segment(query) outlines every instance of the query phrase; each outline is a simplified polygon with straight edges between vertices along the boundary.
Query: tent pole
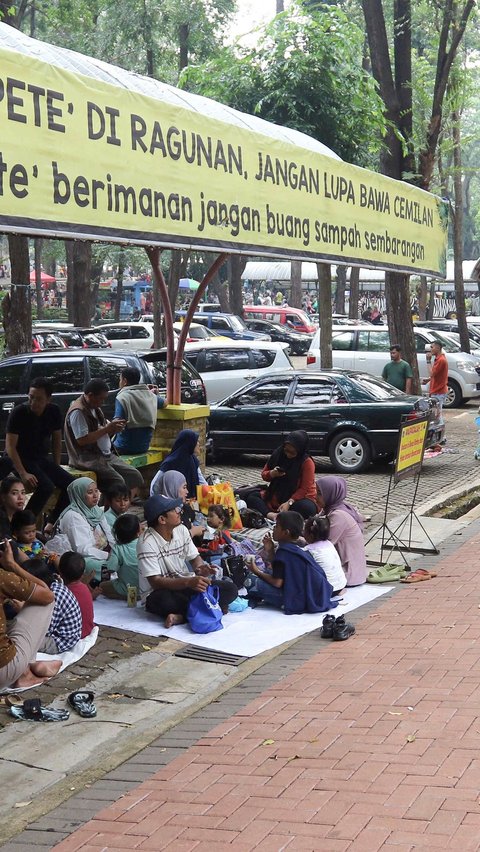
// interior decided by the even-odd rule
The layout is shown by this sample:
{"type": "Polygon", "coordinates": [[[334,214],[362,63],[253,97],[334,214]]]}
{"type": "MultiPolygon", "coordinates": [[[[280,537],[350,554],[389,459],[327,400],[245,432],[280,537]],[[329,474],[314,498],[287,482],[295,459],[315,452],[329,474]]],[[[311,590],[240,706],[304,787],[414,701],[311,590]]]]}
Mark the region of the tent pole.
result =
{"type": "Polygon", "coordinates": [[[157,247],[147,247],[146,251],[152,267],[154,282],[158,288],[163,306],[166,340],[166,347],[167,351],[166,364],[166,405],[174,403],[174,377],[175,371],[174,358],[175,354],[174,343],[173,318],[172,311],[168,296],[168,290],[160,264],[161,249],[157,247]]]}
{"type": "Polygon", "coordinates": [[[223,252],[216,258],[207,271],[191,301],[184,320],[178,341],[175,356],[175,363],[173,399],[174,404],[180,404],[181,398],[181,368],[187,334],[194,314],[203,295],[209,283],[230,255],[223,252]]]}

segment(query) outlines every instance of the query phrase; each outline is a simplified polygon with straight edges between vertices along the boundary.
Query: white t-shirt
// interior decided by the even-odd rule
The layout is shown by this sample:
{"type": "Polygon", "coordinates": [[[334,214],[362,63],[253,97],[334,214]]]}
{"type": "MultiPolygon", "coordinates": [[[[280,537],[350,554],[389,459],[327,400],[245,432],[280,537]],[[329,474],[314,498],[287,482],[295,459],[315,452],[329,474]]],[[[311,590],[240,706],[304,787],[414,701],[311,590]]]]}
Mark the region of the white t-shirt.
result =
{"type": "Polygon", "coordinates": [[[313,542],[305,546],[304,550],[309,552],[324,571],[328,581],[332,586],[334,591],[339,591],[345,588],[347,582],[345,574],[343,570],[339,556],[334,545],[329,540],[313,542]]]}
{"type": "Polygon", "coordinates": [[[137,548],[140,593],[143,600],[151,593],[152,587],[147,579],[151,576],[172,577],[184,577],[193,576],[193,572],[186,564],[186,560],[194,560],[198,555],[198,551],[194,544],[188,531],[184,525],[180,524],[173,531],[171,540],[167,541],[150,526],[138,539],[137,548]]]}
{"type": "MultiPolygon", "coordinates": [[[[88,425],[84,415],[79,409],[74,409],[69,416],[69,421],[74,435],[76,439],[83,437],[89,433],[88,425]]],[[[98,448],[103,455],[110,456],[111,452],[111,439],[107,432],[96,441],[98,448]]],[[[95,409],[90,409],[92,415],[97,422],[97,429],[101,428],[96,413],[95,409]]]]}

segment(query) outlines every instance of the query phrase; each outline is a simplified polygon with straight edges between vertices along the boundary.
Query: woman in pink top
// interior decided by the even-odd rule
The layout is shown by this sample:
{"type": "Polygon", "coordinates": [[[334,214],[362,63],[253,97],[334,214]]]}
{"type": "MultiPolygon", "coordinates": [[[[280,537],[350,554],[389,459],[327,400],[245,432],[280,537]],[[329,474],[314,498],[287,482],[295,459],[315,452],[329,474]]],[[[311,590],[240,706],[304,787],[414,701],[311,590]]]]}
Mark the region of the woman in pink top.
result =
{"type": "Polygon", "coordinates": [[[319,510],[323,510],[330,522],[329,540],[336,546],[347,580],[347,586],[355,586],[365,583],[368,572],[363,534],[363,518],[354,507],[345,502],[347,487],[345,480],[340,477],[331,475],[320,477],[316,480],[317,494],[317,503],[319,510]]]}

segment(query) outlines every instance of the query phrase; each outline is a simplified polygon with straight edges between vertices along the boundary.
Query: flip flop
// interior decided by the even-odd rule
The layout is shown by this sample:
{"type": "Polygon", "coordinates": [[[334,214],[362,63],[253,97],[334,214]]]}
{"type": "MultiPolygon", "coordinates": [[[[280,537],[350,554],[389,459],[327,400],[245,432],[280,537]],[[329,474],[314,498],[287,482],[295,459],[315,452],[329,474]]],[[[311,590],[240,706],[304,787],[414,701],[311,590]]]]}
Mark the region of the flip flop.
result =
{"type": "Polygon", "coordinates": [[[94,693],[90,691],[77,691],[70,694],[67,699],[68,704],[83,718],[92,718],[96,716],[97,712],[95,704],[93,703],[94,693]]]}
{"type": "Polygon", "coordinates": [[[403,583],[411,584],[429,580],[437,576],[435,572],[424,569],[416,569],[407,577],[406,577],[400,581],[403,583]]]}
{"type": "Polygon", "coordinates": [[[47,722],[52,721],[63,721],[68,719],[70,714],[67,710],[46,707],[42,707],[41,703],[39,699],[29,699],[24,701],[21,707],[15,705],[10,708],[10,714],[16,719],[20,720],[43,721],[47,722]]]}

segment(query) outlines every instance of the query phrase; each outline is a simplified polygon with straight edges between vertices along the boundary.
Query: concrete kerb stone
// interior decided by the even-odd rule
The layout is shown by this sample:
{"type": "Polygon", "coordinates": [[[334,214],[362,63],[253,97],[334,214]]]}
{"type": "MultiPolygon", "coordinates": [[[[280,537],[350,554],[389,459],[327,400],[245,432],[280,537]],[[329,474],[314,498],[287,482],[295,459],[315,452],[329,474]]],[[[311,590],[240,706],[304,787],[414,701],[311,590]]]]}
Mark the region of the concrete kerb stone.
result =
{"type": "MultiPolygon", "coordinates": [[[[180,741],[185,749],[217,724],[219,716],[228,717],[238,706],[243,706],[267,687],[270,680],[273,684],[321,649],[313,635],[308,634],[248,661],[239,668],[229,672],[223,683],[213,690],[206,688],[204,692],[197,694],[181,708],[176,704],[173,709],[152,701],[156,721],[152,728],[151,720],[132,736],[126,736],[116,748],[102,759],[101,765],[81,766],[78,770],[70,769],[67,776],[49,789],[38,790],[39,799],[17,814],[11,810],[8,818],[0,823],[0,841],[15,838],[8,848],[18,850],[32,848],[32,830],[36,820],[47,813],[56,820],[56,807],[69,808],[65,803],[73,794],[72,807],[77,799],[77,790],[82,797],[92,784],[92,799],[96,782],[114,786],[112,797],[101,801],[103,806],[140,782],[140,776],[130,777],[136,772],[122,772],[116,783],[114,770],[147,747],[166,748],[161,766],[178,755],[178,748],[168,741],[168,731],[175,729],[175,745],[180,741]],[[206,713],[201,709],[213,702],[222,703],[222,695],[227,706],[227,713],[206,713]],[[199,721],[192,732],[180,730],[186,719],[192,721],[198,717],[199,721]],[[242,691],[242,684],[251,677],[254,683],[250,689],[242,691]],[[17,835],[27,824],[30,830],[17,835]],[[166,712],[158,719],[159,708],[166,712]],[[167,738],[162,746],[163,735],[167,738]],[[98,782],[99,777],[106,780],[98,782]]],[[[431,567],[459,548],[465,541],[480,532],[480,522],[473,522],[451,541],[445,541],[440,555],[422,556],[422,564],[431,567]]],[[[348,615],[353,624],[374,613],[386,599],[398,591],[398,586],[389,593],[348,615]]],[[[128,664],[150,666],[153,654],[149,652],[126,661],[126,667],[119,665],[117,673],[122,684],[128,683],[128,664]]],[[[472,490],[471,484],[467,489],[454,489],[441,497],[442,505],[472,490]]],[[[416,507],[417,514],[424,514],[439,505],[438,498],[416,507]]],[[[38,827],[38,845],[45,848],[46,829],[38,827]]],[[[65,818],[65,829],[62,836],[68,835],[72,817],[71,811],[65,818]]],[[[148,762],[146,777],[156,771],[154,763],[148,762]]],[[[89,684],[93,688],[102,681],[103,675],[89,684]]],[[[48,835],[52,841],[58,842],[58,833],[48,835]]],[[[90,806],[85,812],[85,821],[92,815],[90,806]]],[[[21,763],[19,763],[19,790],[21,790],[21,763]]],[[[110,686],[104,684],[103,688],[115,689],[113,680],[110,686]]],[[[176,643],[172,643],[170,654],[174,653],[176,643]]],[[[135,767],[138,771],[138,757],[134,757],[135,767]]],[[[58,732],[52,728],[52,733],[58,737],[58,732]]],[[[168,651],[163,644],[160,651],[168,651]]]]}

